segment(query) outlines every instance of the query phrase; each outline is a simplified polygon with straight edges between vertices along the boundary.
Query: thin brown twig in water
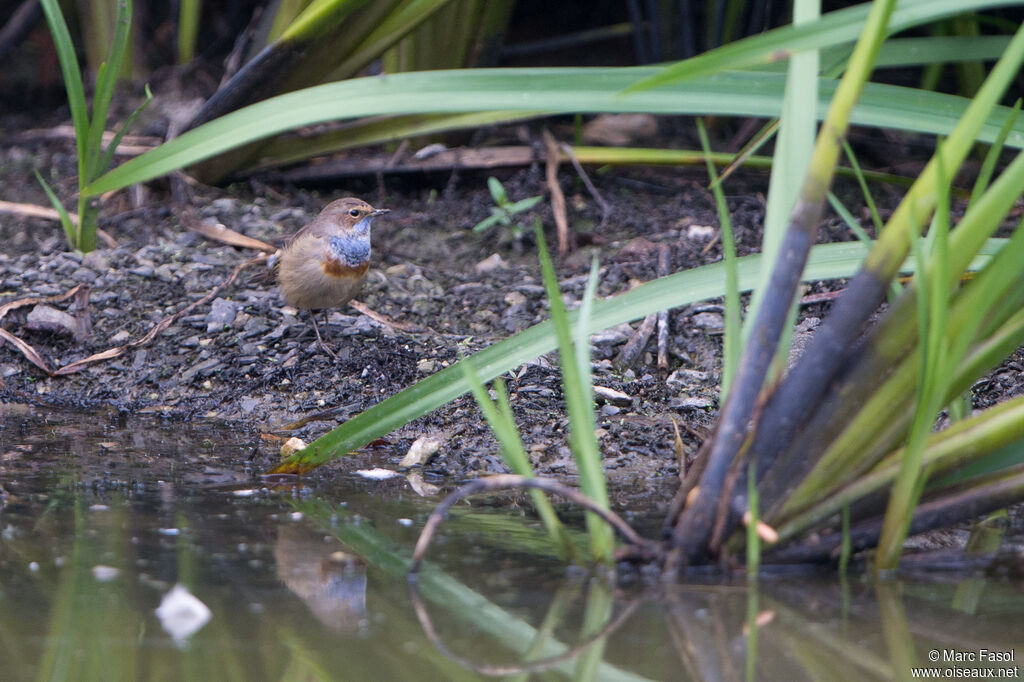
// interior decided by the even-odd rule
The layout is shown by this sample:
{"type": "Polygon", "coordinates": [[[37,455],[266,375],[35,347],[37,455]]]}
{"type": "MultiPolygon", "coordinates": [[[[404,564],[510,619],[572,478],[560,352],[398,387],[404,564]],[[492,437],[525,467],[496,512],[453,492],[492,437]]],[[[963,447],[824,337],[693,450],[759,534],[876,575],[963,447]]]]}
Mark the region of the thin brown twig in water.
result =
{"type": "Polygon", "coordinates": [[[645,550],[653,555],[657,555],[661,549],[658,544],[644,538],[634,531],[623,519],[613,512],[602,507],[579,491],[549,479],[527,477],[511,474],[500,474],[478,479],[464,485],[447,496],[436,508],[428,518],[415,547],[409,573],[414,574],[418,572],[424,555],[432,540],[433,536],[448,510],[456,503],[465,497],[479,493],[510,489],[536,488],[548,493],[561,496],[595,514],[615,529],[629,543],[645,550]]]}
{"type": "Polygon", "coordinates": [[[568,233],[568,226],[565,197],[563,192],[558,182],[557,172],[560,156],[557,142],[548,130],[544,128],[543,135],[546,153],[546,180],[551,196],[552,210],[556,224],[559,255],[565,255],[568,251],[569,246],[568,233]]]}
{"type": "Polygon", "coordinates": [[[569,159],[589,192],[601,209],[602,213],[602,218],[598,229],[603,228],[607,221],[611,213],[611,208],[591,181],[575,154],[571,146],[566,143],[560,143],[560,149],[569,159]]]}
{"type": "Polygon", "coordinates": [[[426,636],[440,653],[465,668],[483,675],[494,676],[505,676],[544,671],[557,664],[574,658],[621,627],[624,622],[633,614],[640,602],[636,600],[629,602],[622,612],[600,630],[582,642],[557,655],[515,665],[488,665],[475,663],[453,653],[442,640],[434,627],[425,604],[414,581],[409,582],[410,595],[417,617],[426,636]]]}

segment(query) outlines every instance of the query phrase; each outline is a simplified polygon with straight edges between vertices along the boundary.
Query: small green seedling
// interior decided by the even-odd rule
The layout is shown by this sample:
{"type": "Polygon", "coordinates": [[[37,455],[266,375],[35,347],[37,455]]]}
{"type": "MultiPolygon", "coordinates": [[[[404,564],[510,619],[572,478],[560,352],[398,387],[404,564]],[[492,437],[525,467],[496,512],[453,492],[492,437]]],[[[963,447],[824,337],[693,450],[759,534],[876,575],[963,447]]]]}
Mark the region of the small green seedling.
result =
{"type": "Polygon", "coordinates": [[[526,228],[514,220],[515,216],[530,210],[544,198],[540,195],[513,202],[509,201],[506,190],[499,180],[493,177],[488,177],[488,187],[496,205],[491,208],[491,215],[473,227],[473,231],[477,233],[483,232],[496,225],[509,227],[513,237],[518,239],[524,233],[526,228]]]}

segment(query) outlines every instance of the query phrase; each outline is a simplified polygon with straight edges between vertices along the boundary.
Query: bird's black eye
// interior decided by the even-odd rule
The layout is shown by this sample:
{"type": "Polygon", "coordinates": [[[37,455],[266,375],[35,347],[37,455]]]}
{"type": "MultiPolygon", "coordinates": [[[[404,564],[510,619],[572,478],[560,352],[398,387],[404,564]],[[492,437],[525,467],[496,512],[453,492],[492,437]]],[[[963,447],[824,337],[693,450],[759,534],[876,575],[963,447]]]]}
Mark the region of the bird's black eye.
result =
{"type": "Polygon", "coordinates": [[[353,217],[357,217],[361,214],[360,213],[358,209],[353,208],[349,211],[349,215],[353,217]]]}

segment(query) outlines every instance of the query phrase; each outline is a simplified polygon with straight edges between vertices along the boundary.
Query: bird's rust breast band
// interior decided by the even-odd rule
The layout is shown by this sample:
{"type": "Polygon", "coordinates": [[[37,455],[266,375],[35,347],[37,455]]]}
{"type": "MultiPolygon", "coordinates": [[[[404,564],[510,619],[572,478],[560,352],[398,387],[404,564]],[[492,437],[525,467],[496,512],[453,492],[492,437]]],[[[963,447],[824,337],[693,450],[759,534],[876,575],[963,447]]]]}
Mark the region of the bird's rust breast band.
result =
{"type": "Polygon", "coordinates": [[[337,259],[326,259],[322,261],[323,271],[329,276],[341,278],[360,278],[368,271],[369,265],[369,261],[354,267],[346,265],[337,259]]]}

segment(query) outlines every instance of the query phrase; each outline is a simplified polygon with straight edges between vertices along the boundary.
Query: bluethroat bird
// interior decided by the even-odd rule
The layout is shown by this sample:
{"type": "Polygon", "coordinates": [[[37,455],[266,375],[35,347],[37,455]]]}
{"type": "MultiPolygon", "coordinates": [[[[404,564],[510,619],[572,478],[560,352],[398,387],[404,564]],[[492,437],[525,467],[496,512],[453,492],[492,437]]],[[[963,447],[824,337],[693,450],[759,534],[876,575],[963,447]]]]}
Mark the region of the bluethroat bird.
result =
{"type": "Polygon", "coordinates": [[[327,309],[344,306],[352,299],[358,290],[369,268],[371,249],[371,225],[374,218],[390,212],[386,209],[376,209],[361,199],[348,197],[334,201],[327,205],[316,218],[289,238],[281,252],[278,275],[282,294],[287,303],[297,308],[310,311],[319,344],[332,358],[337,357],[323,340],[313,311],[323,309],[326,324],[327,309]]]}

